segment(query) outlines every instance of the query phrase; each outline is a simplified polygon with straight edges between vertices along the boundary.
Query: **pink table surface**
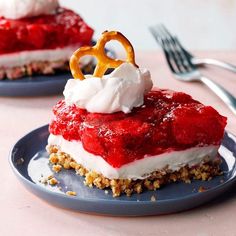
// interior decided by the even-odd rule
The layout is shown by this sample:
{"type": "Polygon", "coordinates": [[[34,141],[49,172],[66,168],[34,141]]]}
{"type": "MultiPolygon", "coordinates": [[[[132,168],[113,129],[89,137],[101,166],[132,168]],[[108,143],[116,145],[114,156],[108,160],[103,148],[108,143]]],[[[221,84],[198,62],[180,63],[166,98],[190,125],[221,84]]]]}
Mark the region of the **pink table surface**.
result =
{"type": "MultiPolygon", "coordinates": [[[[233,189],[218,200],[201,207],[188,211],[176,214],[151,217],[127,218],[118,217],[120,218],[89,215],[70,211],[54,207],[48,204],[27,191],[17,180],[9,166],[8,159],[8,154],[11,147],[17,140],[29,131],[45,124],[50,120],[52,107],[61,96],[51,96],[53,97],[15,98],[8,98],[0,97],[0,128],[1,140],[0,151],[2,160],[0,176],[1,180],[0,207],[0,236],[22,235],[26,236],[31,235],[68,235],[72,236],[77,235],[117,235],[121,236],[126,235],[197,235],[201,236],[214,235],[236,235],[236,191],[233,189]]],[[[220,99],[207,89],[204,85],[196,83],[187,83],[179,82],[174,79],[169,71],[162,53],[157,52],[137,52],[137,61],[139,65],[150,69],[155,85],[162,88],[168,88],[189,93],[195,98],[206,104],[212,105],[222,114],[228,117],[228,124],[227,129],[236,135],[236,118],[223,103],[220,99]]],[[[204,69],[205,74],[226,87],[229,90],[236,96],[236,74],[213,68],[204,69]]],[[[236,64],[236,52],[197,52],[198,55],[218,58],[236,64]]]]}

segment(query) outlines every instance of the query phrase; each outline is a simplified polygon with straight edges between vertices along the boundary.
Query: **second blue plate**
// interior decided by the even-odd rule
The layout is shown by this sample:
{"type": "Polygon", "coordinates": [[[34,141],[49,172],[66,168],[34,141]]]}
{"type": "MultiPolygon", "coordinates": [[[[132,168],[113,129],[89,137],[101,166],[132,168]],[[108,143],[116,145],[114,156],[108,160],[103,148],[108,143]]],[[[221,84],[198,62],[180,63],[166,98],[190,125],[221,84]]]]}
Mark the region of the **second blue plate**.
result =
{"type": "Polygon", "coordinates": [[[40,75],[32,77],[26,77],[16,80],[4,80],[0,81],[0,96],[42,96],[58,94],[62,94],[64,87],[66,83],[69,78],[72,78],[72,76],[68,71],[67,73],[63,73],[52,75],[40,75]]]}

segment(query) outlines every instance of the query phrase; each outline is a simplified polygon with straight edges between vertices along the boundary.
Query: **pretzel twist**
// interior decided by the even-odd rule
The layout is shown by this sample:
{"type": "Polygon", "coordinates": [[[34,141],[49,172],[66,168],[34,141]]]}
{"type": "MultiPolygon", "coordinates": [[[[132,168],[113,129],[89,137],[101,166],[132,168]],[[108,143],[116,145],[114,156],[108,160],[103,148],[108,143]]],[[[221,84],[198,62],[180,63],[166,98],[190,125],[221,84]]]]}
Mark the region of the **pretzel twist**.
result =
{"type": "Polygon", "coordinates": [[[86,55],[90,55],[96,58],[97,60],[97,64],[95,68],[93,76],[98,77],[102,77],[109,68],[116,68],[125,62],[129,62],[138,67],[135,62],[135,56],[133,46],[125,36],[119,32],[115,31],[105,31],[102,35],[100,39],[98,40],[96,45],[92,47],[86,46],[88,47],[82,47],[75,51],[72,56],[70,60],[70,66],[71,72],[74,78],[77,79],[83,80],[85,78],[79,66],[79,62],[81,58],[82,57],[86,55]],[[111,41],[112,40],[116,40],[120,42],[126,51],[127,56],[126,61],[111,58],[107,56],[105,50],[105,46],[107,42],[111,41]]]}

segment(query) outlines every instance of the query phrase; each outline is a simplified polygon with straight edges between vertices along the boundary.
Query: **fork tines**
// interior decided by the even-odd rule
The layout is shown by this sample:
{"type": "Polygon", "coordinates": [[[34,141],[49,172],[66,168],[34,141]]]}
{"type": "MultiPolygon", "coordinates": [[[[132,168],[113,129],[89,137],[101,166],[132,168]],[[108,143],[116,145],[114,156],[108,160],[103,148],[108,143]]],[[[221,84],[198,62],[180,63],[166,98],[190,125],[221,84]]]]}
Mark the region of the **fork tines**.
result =
{"type": "Polygon", "coordinates": [[[188,53],[182,46],[176,36],[171,35],[171,34],[163,24],[159,24],[153,27],[150,27],[150,31],[156,40],[160,45],[162,48],[164,52],[169,66],[173,73],[182,73],[190,70],[194,67],[191,61],[191,54],[188,53]]]}

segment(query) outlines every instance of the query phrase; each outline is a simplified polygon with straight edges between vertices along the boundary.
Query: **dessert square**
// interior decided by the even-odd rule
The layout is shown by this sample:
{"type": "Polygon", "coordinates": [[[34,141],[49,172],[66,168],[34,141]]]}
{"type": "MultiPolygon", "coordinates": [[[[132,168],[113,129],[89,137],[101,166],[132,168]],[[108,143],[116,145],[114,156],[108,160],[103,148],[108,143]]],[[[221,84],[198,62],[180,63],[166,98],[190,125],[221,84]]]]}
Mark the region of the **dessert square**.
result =
{"type": "MultiPolygon", "coordinates": [[[[51,5],[49,1],[45,7],[46,1],[39,2],[45,5],[40,6],[38,1],[13,1],[12,9],[8,9],[3,3],[0,6],[0,13],[6,16],[0,16],[0,34],[1,38],[0,47],[0,79],[17,79],[26,76],[31,76],[35,74],[53,74],[62,71],[69,71],[69,60],[74,51],[79,47],[87,45],[91,45],[92,41],[93,31],[79,15],[71,10],[67,9],[61,7],[53,0],[51,5]],[[14,9],[23,6],[22,13],[26,13],[28,14],[18,16],[19,12],[14,13],[14,9]],[[38,9],[38,14],[33,14],[31,9],[38,9]],[[36,4],[38,8],[31,6],[32,4],[36,4]],[[51,11],[46,11],[47,8],[51,11]],[[13,17],[13,19],[7,17],[13,17]]],[[[80,65],[87,72],[91,70],[92,60],[87,58],[81,61],[80,65]]]]}
{"type": "Polygon", "coordinates": [[[58,172],[62,168],[75,170],[78,175],[85,176],[84,183],[90,187],[94,186],[101,189],[111,189],[115,198],[123,193],[129,196],[134,192],[139,193],[145,190],[155,190],[170,182],[183,181],[189,183],[193,179],[208,180],[217,175],[221,174],[220,167],[220,161],[217,152],[224,134],[226,123],[226,118],[222,116],[212,107],[203,105],[186,93],[157,88],[152,88],[151,74],[148,70],[138,68],[134,60],[134,51],[129,41],[119,32],[104,32],[97,45],[92,48],[82,48],[76,51],[70,62],[72,74],[76,78],[68,80],[64,93],[65,98],[57,103],[53,109],[54,115],[49,127],[48,151],[50,155],[49,161],[53,164],[53,169],[58,172]],[[105,58],[99,54],[101,45],[105,46],[106,42],[115,39],[121,41],[127,51],[127,62],[105,58]],[[93,53],[99,59],[98,66],[93,75],[82,75],[78,67],[74,66],[84,53],[93,53]],[[107,67],[114,67],[114,71],[108,75],[102,75],[102,71],[106,71],[107,67]]]}

